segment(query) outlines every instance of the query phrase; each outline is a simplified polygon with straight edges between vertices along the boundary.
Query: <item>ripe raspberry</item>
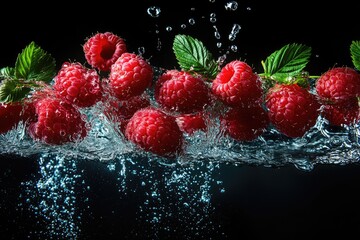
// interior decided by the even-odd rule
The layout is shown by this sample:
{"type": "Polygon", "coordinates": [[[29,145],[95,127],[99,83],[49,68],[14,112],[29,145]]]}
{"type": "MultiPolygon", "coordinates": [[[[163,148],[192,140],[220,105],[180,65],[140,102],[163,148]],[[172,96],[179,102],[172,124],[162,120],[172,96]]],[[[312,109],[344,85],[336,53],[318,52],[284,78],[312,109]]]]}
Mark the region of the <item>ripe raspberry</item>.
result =
{"type": "Polygon", "coordinates": [[[101,71],[110,71],[111,65],[115,63],[118,58],[124,53],[127,52],[127,47],[124,39],[110,32],[106,32],[104,33],[98,33],[88,38],[83,46],[83,50],[85,54],[85,57],[87,61],[92,67],[101,71]]]}
{"type": "Polygon", "coordinates": [[[202,111],[205,106],[209,103],[210,99],[210,93],[208,88],[204,81],[200,78],[192,75],[188,72],[175,70],[168,70],[158,77],[155,87],[155,98],[159,105],[166,110],[175,112],[176,111],[182,113],[191,113],[199,111],[202,111]]]}
{"type": "Polygon", "coordinates": [[[249,107],[243,106],[235,108],[230,108],[225,114],[220,116],[220,126],[224,133],[234,139],[238,141],[250,141],[254,140],[258,137],[265,132],[269,124],[269,119],[266,110],[260,105],[253,105],[249,107]]]}
{"type": "Polygon", "coordinates": [[[19,123],[23,121],[24,122],[28,120],[32,115],[31,106],[20,102],[14,102],[10,103],[0,103],[0,134],[6,133],[16,127],[19,123]]]}
{"type": "Polygon", "coordinates": [[[324,118],[328,120],[331,125],[335,126],[350,125],[356,123],[360,120],[360,110],[359,103],[357,98],[350,98],[349,100],[342,102],[334,104],[329,104],[323,105],[322,109],[321,110],[321,114],[324,118]]]}
{"type": "Polygon", "coordinates": [[[53,87],[59,94],[62,98],[79,107],[88,107],[92,106],[101,99],[102,93],[99,76],[95,69],[89,69],[85,67],[81,64],[77,62],[72,63],[68,62],[64,62],[61,68],[58,73],[55,77],[53,87]]]}
{"type": "Polygon", "coordinates": [[[86,123],[84,118],[78,110],[68,103],[58,98],[48,97],[44,97],[44,98],[36,100],[34,104],[37,120],[33,122],[31,122],[28,128],[29,135],[34,139],[51,145],[58,145],[83,139],[87,134],[86,123]]]}
{"type": "Polygon", "coordinates": [[[283,134],[293,138],[297,137],[301,137],[316,123],[319,112],[320,105],[314,95],[310,93],[308,89],[303,88],[296,84],[275,84],[268,92],[265,99],[269,117],[271,123],[283,134]]]}
{"type": "Polygon", "coordinates": [[[190,135],[194,134],[197,131],[201,131],[206,132],[207,130],[207,124],[205,115],[201,112],[196,112],[198,113],[188,114],[182,114],[178,116],[176,116],[176,121],[181,131],[190,135]]]}
{"type": "Polygon", "coordinates": [[[141,96],[134,96],[127,100],[110,99],[105,102],[104,114],[109,120],[117,124],[118,124],[119,130],[123,133],[125,132],[125,128],[129,120],[137,110],[150,106],[150,102],[149,97],[144,95],[139,95],[141,96]]]}
{"type": "Polygon", "coordinates": [[[125,137],[141,148],[145,150],[164,157],[174,157],[176,154],[181,153],[183,145],[183,134],[179,128],[173,116],[169,115],[157,108],[153,107],[148,107],[139,110],[131,117],[126,127],[125,133],[125,137]]]}
{"type": "Polygon", "coordinates": [[[322,100],[329,101],[334,103],[338,102],[345,101],[350,98],[356,97],[360,97],[360,74],[354,69],[347,67],[337,67],[329,70],[324,73],[317,79],[316,84],[316,89],[317,93],[322,100]]]}
{"type": "Polygon", "coordinates": [[[151,84],[153,77],[153,70],[151,65],[144,59],[139,55],[132,53],[124,53],[118,59],[112,66],[109,76],[109,87],[113,92],[116,97],[121,100],[125,100],[137,95],[141,95],[151,84]]]}
{"type": "Polygon", "coordinates": [[[238,106],[242,105],[247,106],[255,103],[259,101],[263,94],[262,83],[258,75],[253,72],[251,67],[247,63],[238,60],[234,60],[223,67],[212,83],[212,90],[213,94],[226,104],[229,106],[238,106]]]}

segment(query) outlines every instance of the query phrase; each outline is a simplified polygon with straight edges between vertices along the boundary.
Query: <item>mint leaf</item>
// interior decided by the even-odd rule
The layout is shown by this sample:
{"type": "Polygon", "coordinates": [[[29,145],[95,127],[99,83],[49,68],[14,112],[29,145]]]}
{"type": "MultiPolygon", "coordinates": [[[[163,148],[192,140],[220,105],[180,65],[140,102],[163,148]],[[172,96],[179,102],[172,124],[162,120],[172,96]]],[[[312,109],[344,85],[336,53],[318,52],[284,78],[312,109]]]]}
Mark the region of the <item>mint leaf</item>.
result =
{"type": "Polygon", "coordinates": [[[2,82],[1,81],[0,90],[0,102],[12,102],[19,101],[25,97],[31,90],[31,88],[22,85],[18,80],[11,79],[7,79],[2,82]]]}
{"type": "Polygon", "coordinates": [[[353,64],[357,70],[360,70],[360,41],[352,41],[351,45],[350,46],[350,52],[353,64]]]}
{"type": "Polygon", "coordinates": [[[47,53],[33,42],[31,42],[18,56],[16,60],[15,67],[15,78],[18,79],[41,81],[48,83],[52,80],[56,73],[56,66],[54,58],[49,54],[47,53]]]}
{"type": "Polygon", "coordinates": [[[184,71],[193,72],[200,74],[210,79],[214,79],[219,71],[219,67],[217,63],[213,58],[212,55],[206,48],[202,42],[190,36],[184,35],[178,34],[180,35],[176,35],[173,44],[173,50],[179,65],[184,71]]]}
{"type": "Polygon", "coordinates": [[[276,51],[266,58],[266,60],[261,62],[264,70],[264,73],[260,75],[266,78],[285,83],[301,75],[301,73],[308,63],[311,55],[311,48],[305,45],[294,43],[286,45],[279,50],[276,51]]]}

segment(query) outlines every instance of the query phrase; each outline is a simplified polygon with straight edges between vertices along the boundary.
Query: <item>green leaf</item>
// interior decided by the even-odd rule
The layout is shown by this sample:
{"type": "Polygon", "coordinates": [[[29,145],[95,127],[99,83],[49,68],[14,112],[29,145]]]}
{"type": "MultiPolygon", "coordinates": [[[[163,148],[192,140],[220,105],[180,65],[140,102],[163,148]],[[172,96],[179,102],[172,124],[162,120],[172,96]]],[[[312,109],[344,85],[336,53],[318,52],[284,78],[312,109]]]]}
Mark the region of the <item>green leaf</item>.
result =
{"type": "Polygon", "coordinates": [[[274,52],[264,61],[262,61],[262,65],[264,69],[264,73],[261,75],[267,78],[272,79],[278,82],[288,82],[299,76],[308,63],[311,55],[311,48],[305,45],[294,43],[288,44],[281,48],[281,49],[274,52]]]}
{"type": "Polygon", "coordinates": [[[206,48],[202,42],[190,36],[184,35],[178,34],[180,35],[176,35],[173,44],[173,50],[179,65],[184,71],[194,72],[202,75],[210,79],[214,79],[219,71],[219,67],[217,63],[213,58],[212,55],[206,48]]]}
{"type": "Polygon", "coordinates": [[[0,70],[0,79],[2,79],[13,78],[15,74],[15,68],[9,67],[5,67],[1,69],[0,70]]]}
{"type": "Polygon", "coordinates": [[[1,81],[0,90],[0,102],[12,102],[19,101],[25,97],[31,90],[31,88],[21,85],[18,80],[11,79],[7,79],[2,82],[1,81]]]}
{"type": "Polygon", "coordinates": [[[56,73],[56,68],[55,59],[51,55],[47,53],[33,42],[31,42],[18,56],[16,60],[15,67],[15,78],[18,79],[41,81],[48,83],[52,80],[56,73]]]}
{"type": "Polygon", "coordinates": [[[350,46],[350,52],[353,64],[357,70],[360,70],[360,41],[352,41],[351,45],[350,46]]]}

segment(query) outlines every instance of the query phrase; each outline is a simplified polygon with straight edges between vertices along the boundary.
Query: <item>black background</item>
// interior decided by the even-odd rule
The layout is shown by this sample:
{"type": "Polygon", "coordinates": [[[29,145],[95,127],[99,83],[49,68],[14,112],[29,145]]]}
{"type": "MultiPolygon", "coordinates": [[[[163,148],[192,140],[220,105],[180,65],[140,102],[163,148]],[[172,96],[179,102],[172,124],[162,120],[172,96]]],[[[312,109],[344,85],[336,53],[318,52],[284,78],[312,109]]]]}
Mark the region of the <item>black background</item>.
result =
{"type": "MultiPolygon", "coordinates": [[[[238,46],[238,52],[229,54],[228,59],[237,58],[245,60],[253,66],[256,71],[262,72],[260,61],[285,44],[295,42],[306,44],[312,47],[313,54],[307,70],[313,75],[318,75],[335,65],[345,65],[352,66],[349,49],[352,40],[360,40],[358,4],[346,0],[340,2],[321,4],[310,1],[263,1],[238,1],[239,9],[237,15],[223,11],[224,0],[211,4],[206,0],[182,1],[142,1],[94,2],[77,3],[74,7],[72,2],[51,3],[47,5],[32,3],[9,3],[8,8],[2,8],[1,21],[1,44],[0,67],[12,66],[18,53],[33,40],[55,58],[59,67],[63,61],[73,60],[85,62],[82,50],[82,45],[87,37],[97,32],[111,31],[123,37],[127,42],[129,51],[137,52],[139,47],[145,47],[144,55],[154,65],[169,68],[178,67],[171,49],[171,43],[176,33],[188,33],[203,41],[216,57],[220,55],[213,34],[213,29],[208,20],[210,12],[217,12],[217,25],[219,30],[223,29],[221,41],[225,47],[233,44],[225,39],[232,23],[238,23],[243,27],[234,43],[238,46]],[[160,6],[162,12],[159,18],[151,18],[145,10],[152,5],[160,6]],[[196,17],[197,23],[184,29],[180,27],[192,14],[196,17]],[[162,46],[160,50],[156,49],[157,37],[161,40],[162,46]],[[172,26],[174,31],[168,32],[164,29],[168,26],[172,26]],[[196,11],[191,11],[189,6],[194,7],[196,11]],[[251,7],[250,11],[245,7],[251,7]]],[[[360,185],[360,169],[358,164],[342,165],[321,165],[308,172],[297,169],[293,166],[274,168],[243,166],[223,166],[221,175],[224,182],[225,193],[220,194],[215,191],[212,199],[215,212],[209,216],[216,223],[222,226],[220,231],[225,235],[209,232],[189,239],[249,239],[282,238],[293,239],[299,237],[305,237],[309,239],[339,235],[344,239],[349,235],[357,236],[360,232],[360,185]]],[[[103,174],[106,167],[102,163],[84,162],[80,164],[89,175],[87,180],[92,187],[92,217],[85,218],[80,239],[130,239],[137,234],[140,239],[182,239],[182,229],[170,236],[146,236],[140,232],[146,228],[135,220],[134,211],[138,203],[135,196],[132,202],[118,202],[118,197],[114,191],[115,177],[103,174]],[[117,214],[111,213],[115,208],[117,214]]],[[[41,226],[35,224],[30,210],[22,212],[15,211],[17,198],[20,193],[20,183],[29,179],[38,173],[37,160],[15,156],[0,156],[1,214],[0,236],[4,239],[25,239],[30,231],[41,230],[41,226]]]]}

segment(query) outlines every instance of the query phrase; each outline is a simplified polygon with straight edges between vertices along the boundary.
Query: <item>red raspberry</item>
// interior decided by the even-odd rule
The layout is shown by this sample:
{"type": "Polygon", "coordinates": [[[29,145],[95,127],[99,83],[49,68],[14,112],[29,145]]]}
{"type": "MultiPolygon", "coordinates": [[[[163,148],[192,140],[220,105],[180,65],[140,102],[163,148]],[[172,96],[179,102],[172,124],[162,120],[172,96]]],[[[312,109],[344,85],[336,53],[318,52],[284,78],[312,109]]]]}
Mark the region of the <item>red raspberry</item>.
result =
{"type": "Polygon", "coordinates": [[[265,132],[269,124],[268,116],[266,110],[260,105],[253,105],[249,107],[242,106],[244,107],[231,108],[223,115],[220,116],[220,127],[224,132],[225,134],[238,141],[250,141],[254,140],[265,132]]]}
{"type": "Polygon", "coordinates": [[[327,71],[318,78],[316,82],[316,89],[317,93],[322,100],[329,101],[334,103],[344,101],[347,99],[360,96],[360,75],[355,69],[347,67],[337,67],[331,69],[327,71]]]}
{"type": "Polygon", "coordinates": [[[323,105],[321,112],[322,116],[329,121],[330,124],[336,126],[349,125],[355,123],[357,123],[360,119],[360,112],[359,103],[357,98],[350,98],[350,99],[344,102],[339,102],[341,103],[323,105]]]}
{"type": "Polygon", "coordinates": [[[44,98],[36,100],[34,104],[37,120],[29,124],[28,131],[30,136],[34,139],[52,145],[58,145],[83,139],[87,134],[86,123],[83,116],[78,110],[68,103],[58,98],[48,97],[44,97],[44,98]]]}
{"type": "Polygon", "coordinates": [[[223,67],[212,83],[212,90],[213,94],[226,104],[230,106],[238,106],[242,105],[247,106],[254,103],[259,101],[263,94],[262,86],[262,82],[257,74],[253,73],[252,69],[247,63],[238,60],[234,60],[223,67]]]}
{"type": "Polygon", "coordinates": [[[31,105],[24,104],[21,102],[12,102],[10,103],[0,103],[0,134],[6,133],[16,127],[19,123],[23,121],[24,122],[30,119],[30,118],[33,114],[31,110],[31,105]]]}
{"type": "Polygon", "coordinates": [[[151,65],[144,59],[140,56],[133,53],[124,53],[118,59],[112,66],[109,76],[109,86],[112,91],[117,98],[121,100],[125,100],[136,95],[140,95],[151,85],[153,77],[153,70],[151,65]]]}
{"type": "Polygon", "coordinates": [[[176,117],[176,121],[181,131],[190,135],[194,134],[197,131],[201,131],[206,132],[207,130],[207,122],[204,113],[200,112],[196,113],[190,114],[182,114],[176,117]]]}
{"type": "Polygon", "coordinates": [[[127,100],[110,99],[105,102],[104,114],[109,120],[119,125],[119,130],[123,133],[125,132],[125,128],[129,120],[137,110],[150,106],[150,101],[149,97],[144,95],[139,95],[141,96],[134,96],[127,100]]]}
{"type": "Polygon", "coordinates": [[[87,61],[92,67],[97,69],[101,71],[110,71],[111,65],[115,63],[118,58],[124,53],[127,52],[127,47],[124,39],[110,32],[103,33],[98,33],[88,38],[83,46],[83,50],[85,54],[85,57],[87,61]]]}
{"type": "Polygon", "coordinates": [[[102,93],[99,76],[95,69],[89,69],[85,67],[81,64],[76,62],[72,63],[68,62],[64,62],[61,68],[56,76],[55,75],[53,88],[57,91],[62,98],[79,107],[88,107],[92,106],[101,99],[102,93]]]}
{"type": "Polygon", "coordinates": [[[152,107],[148,107],[139,110],[131,117],[126,127],[125,133],[125,137],[141,148],[145,150],[164,157],[174,157],[176,154],[181,153],[183,145],[183,134],[179,128],[173,116],[167,114],[158,108],[152,107]]]}
{"type": "Polygon", "coordinates": [[[320,105],[314,95],[310,93],[308,89],[303,88],[296,84],[276,84],[271,88],[270,88],[266,96],[266,104],[270,121],[280,132],[292,138],[301,137],[316,123],[319,112],[320,105]]]}
{"type": "Polygon", "coordinates": [[[209,103],[210,99],[209,90],[206,84],[201,78],[194,76],[189,73],[184,71],[173,70],[169,70],[160,75],[156,83],[155,90],[155,98],[159,105],[166,110],[175,112],[176,111],[182,113],[192,113],[198,111],[202,111],[205,106],[209,103]]]}

